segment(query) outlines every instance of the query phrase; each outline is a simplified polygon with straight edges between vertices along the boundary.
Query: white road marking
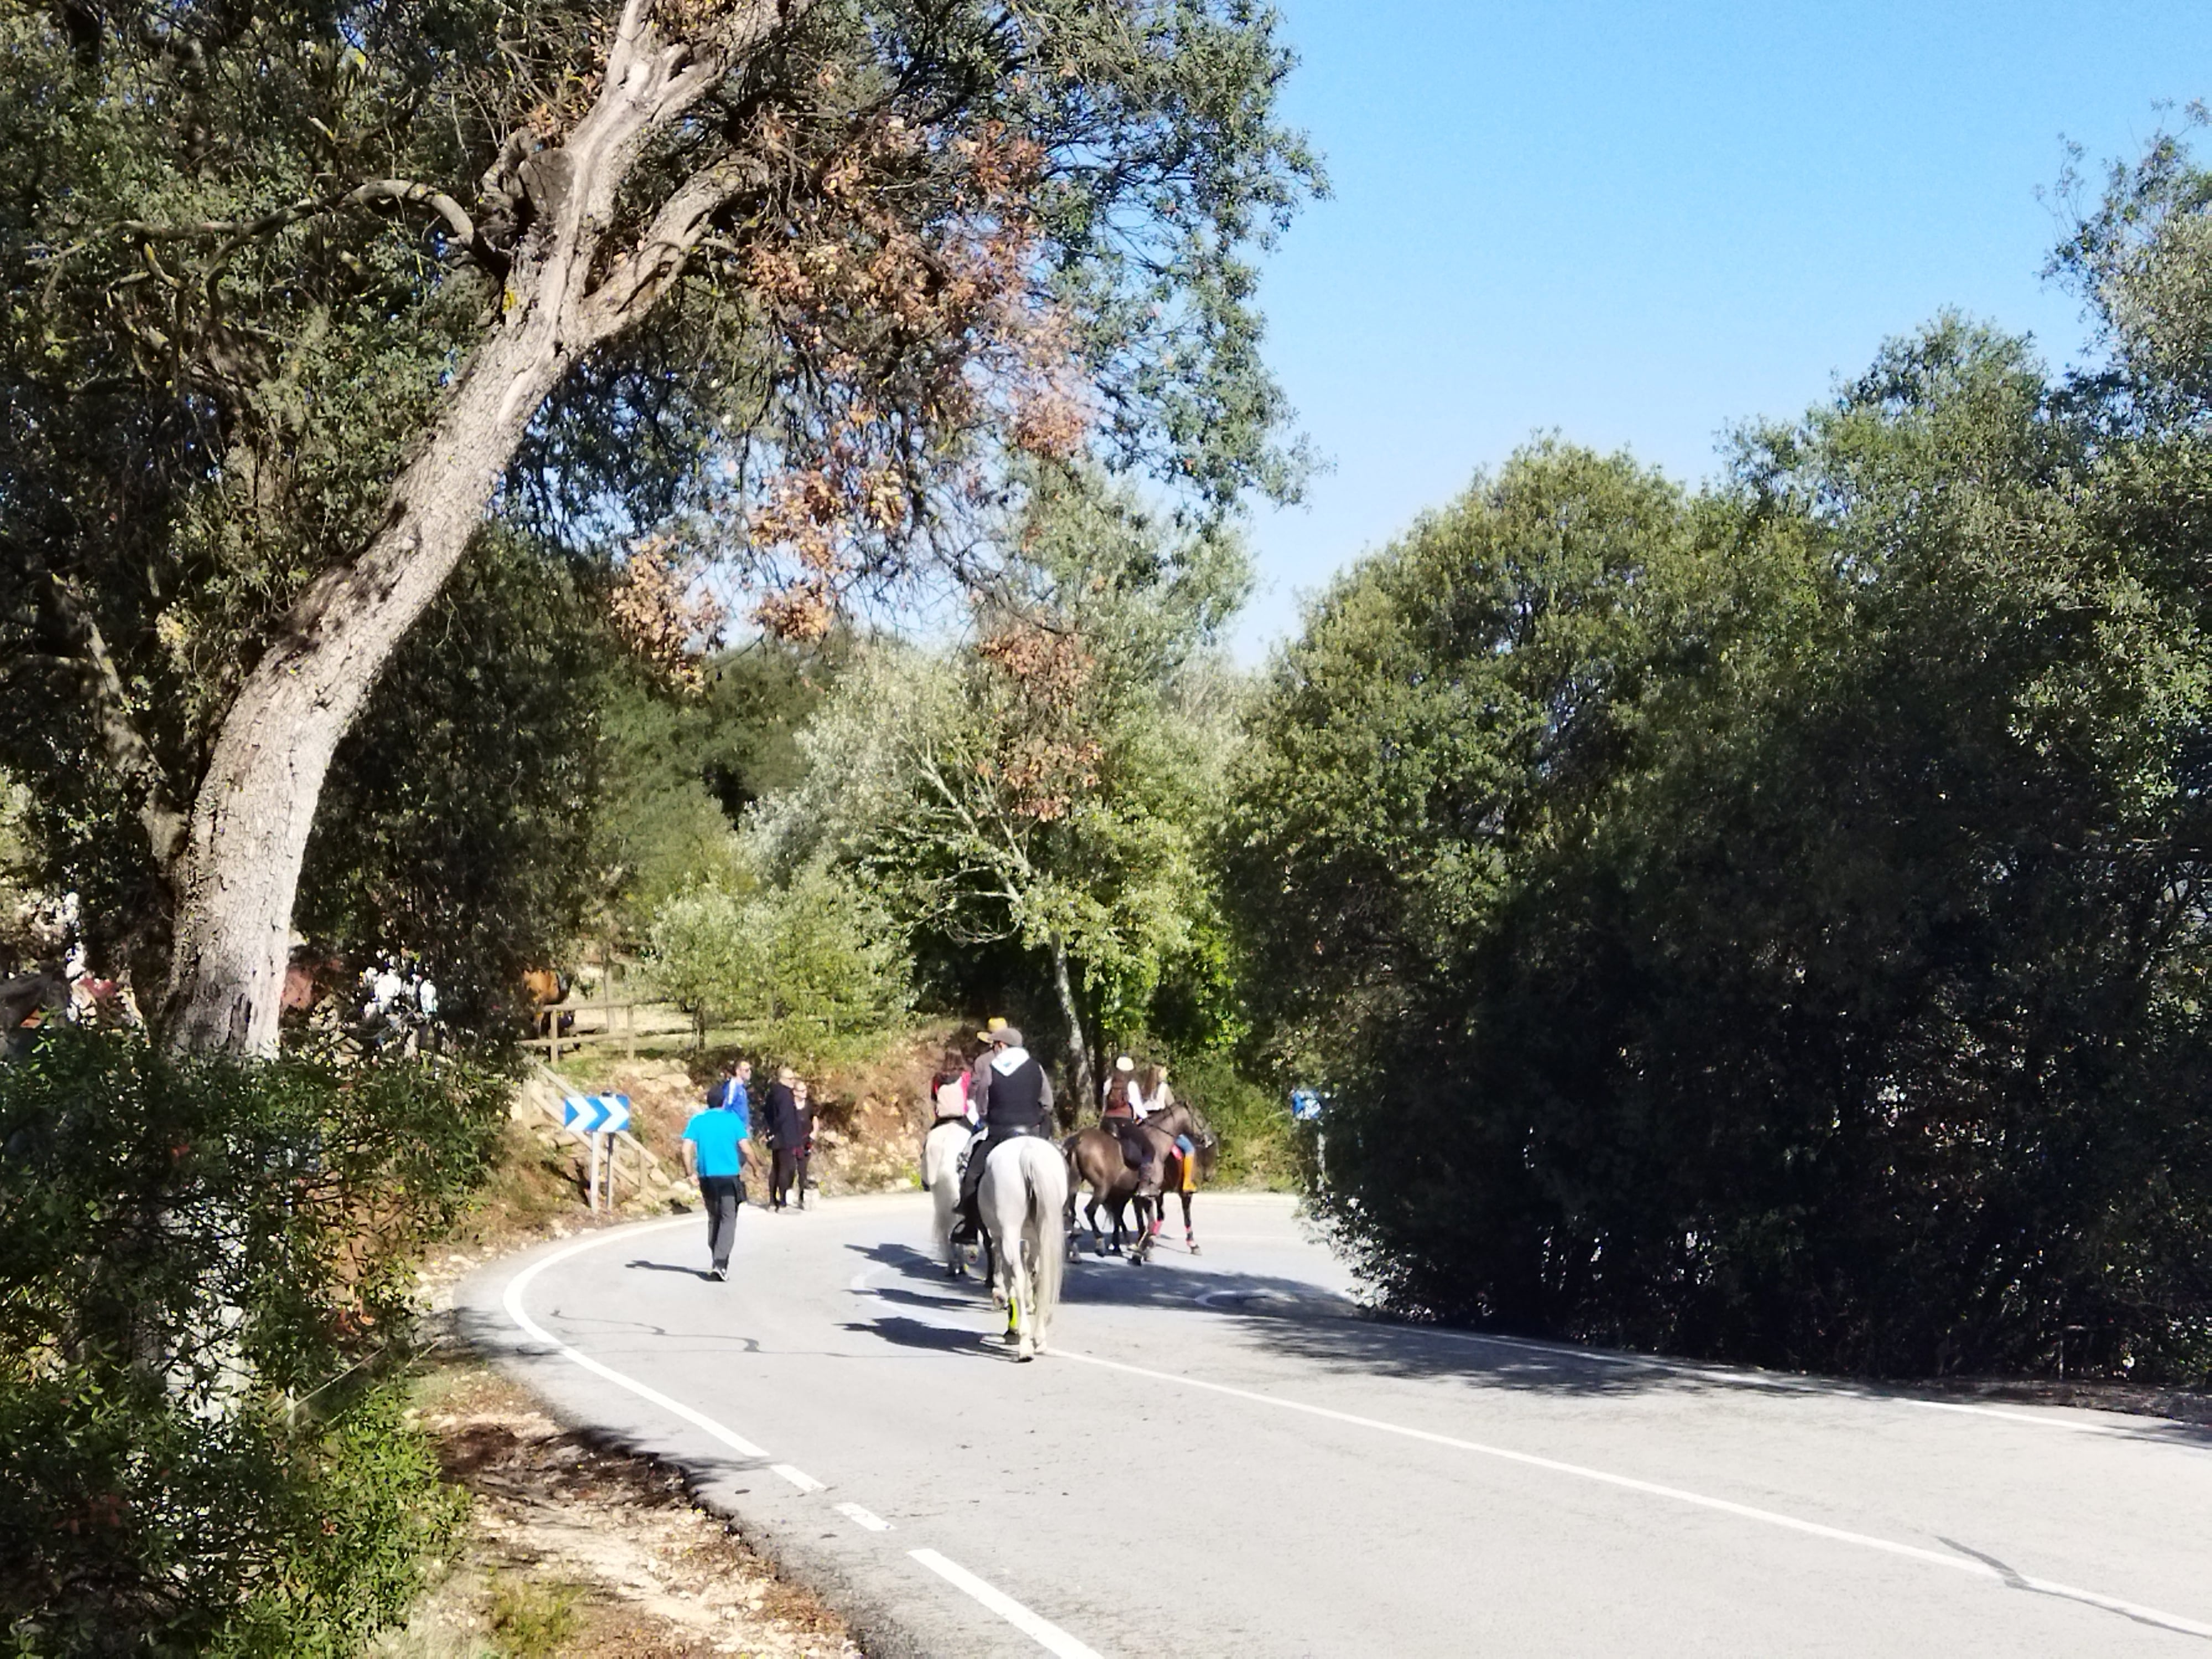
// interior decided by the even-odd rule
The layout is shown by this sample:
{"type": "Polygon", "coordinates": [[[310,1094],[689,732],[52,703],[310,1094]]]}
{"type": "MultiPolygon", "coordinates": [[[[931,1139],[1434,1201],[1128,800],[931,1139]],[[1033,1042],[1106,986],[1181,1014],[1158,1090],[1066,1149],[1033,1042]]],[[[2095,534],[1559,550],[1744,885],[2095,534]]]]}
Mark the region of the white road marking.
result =
{"type": "Polygon", "coordinates": [[[1467,1440],[1259,1392],[1056,1348],[1060,1358],[1146,1378],[1188,1387],[1704,1508],[1853,1547],[1879,1552],[2090,1605],[2182,1633],[2212,1638],[2212,1625],[2096,1592],[2006,1571],[1981,1559],[1939,1552],[1653,1482],[1505,1448],[1467,1440]]]}
{"type": "MultiPolygon", "coordinates": [[[[520,1329],[573,1363],[667,1410],[746,1456],[765,1459],[769,1454],[708,1417],[559,1341],[523,1310],[520,1295],[541,1271],[587,1250],[641,1233],[697,1224],[696,1218],[687,1218],[652,1226],[639,1226],[590,1237],[541,1258],[512,1279],[501,1301],[506,1312],[520,1329]]],[[[917,1549],[908,1554],[1061,1659],[1103,1659],[1096,1651],[978,1577],[933,1550],[917,1549]]],[[[823,1490],[823,1484],[789,1464],[774,1464],[770,1470],[804,1492],[823,1490]]],[[[855,1504],[844,1504],[838,1510],[869,1531],[890,1530],[890,1524],[855,1504]]]]}
{"type": "Polygon", "coordinates": [[[523,1311],[522,1293],[542,1271],[586,1251],[644,1233],[698,1224],[696,1218],[685,1218],[656,1225],[626,1228],[618,1232],[598,1235],[542,1257],[516,1275],[509,1283],[501,1302],[505,1310],[519,1328],[572,1363],[672,1413],[744,1456],[764,1460],[768,1452],[703,1413],[605,1364],[556,1339],[523,1311]]]}
{"type": "Polygon", "coordinates": [[[1097,1652],[991,1584],[932,1549],[911,1550],[908,1555],[1023,1632],[1060,1659],[1103,1659],[1097,1652]]]}

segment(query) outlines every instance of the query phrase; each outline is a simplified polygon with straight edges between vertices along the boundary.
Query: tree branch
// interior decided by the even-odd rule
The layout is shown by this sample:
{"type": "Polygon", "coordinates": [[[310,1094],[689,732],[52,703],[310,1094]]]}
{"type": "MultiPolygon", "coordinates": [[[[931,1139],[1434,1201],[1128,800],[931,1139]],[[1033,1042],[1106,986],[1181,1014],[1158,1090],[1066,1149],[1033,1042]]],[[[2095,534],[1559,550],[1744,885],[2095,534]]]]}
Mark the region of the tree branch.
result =
{"type": "Polygon", "coordinates": [[[58,607],[85,641],[88,674],[102,742],[118,772],[143,792],[138,817],[149,836],[157,869],[167,878],[182,848],[187,819],[171,798],[163,769],[131,716],[128,694],[102,633],[76,584],[55,579],[58,607]]]}

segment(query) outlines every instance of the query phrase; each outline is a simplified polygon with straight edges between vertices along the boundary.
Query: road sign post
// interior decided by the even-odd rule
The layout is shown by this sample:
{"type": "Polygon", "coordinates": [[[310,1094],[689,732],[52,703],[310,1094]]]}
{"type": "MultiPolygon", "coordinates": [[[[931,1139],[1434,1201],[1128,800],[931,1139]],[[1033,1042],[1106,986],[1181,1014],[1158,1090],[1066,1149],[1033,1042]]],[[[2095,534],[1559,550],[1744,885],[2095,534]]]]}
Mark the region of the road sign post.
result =
{"type": "Polygon", "coordinates": [[[630,1120],[630,1103],[627,1095],[566,1096],[562,1104],[564,1127],[589,1139],[591,1148],[587,1198],[589,1206],[593,1212],[611,1208],[611,1194],[616,1155],[610,1137],[628,1129],[630,1120]]]}

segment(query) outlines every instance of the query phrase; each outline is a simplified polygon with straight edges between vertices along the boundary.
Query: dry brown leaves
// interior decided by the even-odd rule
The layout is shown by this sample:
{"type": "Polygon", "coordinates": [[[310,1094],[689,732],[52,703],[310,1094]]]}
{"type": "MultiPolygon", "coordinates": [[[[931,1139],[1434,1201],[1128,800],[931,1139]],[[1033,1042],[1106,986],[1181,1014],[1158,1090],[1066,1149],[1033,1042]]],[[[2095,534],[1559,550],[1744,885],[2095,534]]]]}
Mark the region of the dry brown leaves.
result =
{"type": "Polygon", "coordinates": [[[1099,787],[1103,745],[1086,730],[1082,711],[1097,669],[1097,660],[1073,632],[1033,617],[1005,623],[979,643],[976,653],[1000,678],[1011,704],[1001,726],[1012,734],[998,753],[980,763],[981,774],[1006,793],[1011,811],[1045,822],[1064,818],[1081,796],[1099,787]]]}
{"type": "Polygon", "coordinates": [[[725,617],[721,606],[698,587],[702,567],[697,557],[684,553],[668,536],[653,536],[634,544],[618,574],[608,602],[611,623],[626,647],[666,683],[683,691],[696,693],[704,683],[701,652],[717,638],[725,617]]]}

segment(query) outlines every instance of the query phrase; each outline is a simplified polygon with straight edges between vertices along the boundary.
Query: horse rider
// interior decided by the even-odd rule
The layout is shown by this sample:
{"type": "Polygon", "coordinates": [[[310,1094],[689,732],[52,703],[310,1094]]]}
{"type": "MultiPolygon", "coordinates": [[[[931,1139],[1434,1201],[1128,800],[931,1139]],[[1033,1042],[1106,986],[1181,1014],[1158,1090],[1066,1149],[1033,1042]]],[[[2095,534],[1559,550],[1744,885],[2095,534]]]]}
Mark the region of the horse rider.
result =
{"type": "Polygon", "coordinates": [[[1051,1083],[1042,1066],[1027,1052],[1021,1030],[1011,1025],[1000,1024],[988,1033],[991,1046],[988,1060],[975,1067],[978,1081],[983,1084],[980,1105],[983,1133],[971,1146],[962,1179],[958,1222],[951,1238],[955,1243],[974,1243],[981,1229],[976,1201],[981,1181],[991,1153],[1005,1142],[1024,1135],[1046,1135],[1054,1101],[1051,1083]]]}
{"type": "Polygon", "coordinates": [[[931,1130],[947,1121],[958,1121],[972,1127],[976,1118],[970,1099],[971,1070],[957,1048],[948,1047],[942,1054],[939,1068],[931,1079],[930,1096],[933,1114],[931,1130]]]}
{"type": "Polygon", "coordinates": [[[1143,1115],[1144,1097],[1133,1058],[1124,1053],[1115,1060],[1113,1071],[1105,1085],[1101,1126],[1115,1134],[1121,1146],[1126,1164],[1132,1169],[1143,1170],[1148,1146],[1146,1138],[1136,1133],[1136,1125],[1143,1115]]]}
{"type": "MultiPolygon", "coordinates": [[[[1136,1121],[1144,1121],[1176,1103],[1168,1080],[1168,1069],[1164,1064],[1152,1063],[1144,1067],[1130,1087],[1136,1121]]],[[[1164,1186],[1164,1160],[1153,1155],[1153,1144],[1148,1138],[1145,1143],[1145,1160],[1139,1181],[1139,1196],[1159,1199],[1164,1186]]],[[[1187,1177],[1195,1150],[1188,1136],[1177,1134],[1175,1144],[1182,1158],[1182,1169],[1187,1177]]],[[[1164,1217],[1164,1203],[1155,1210],[1150,1231],[1158,1233],[1164,1217]]]]}

